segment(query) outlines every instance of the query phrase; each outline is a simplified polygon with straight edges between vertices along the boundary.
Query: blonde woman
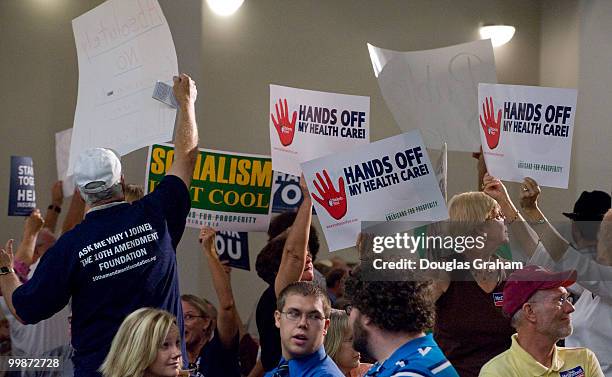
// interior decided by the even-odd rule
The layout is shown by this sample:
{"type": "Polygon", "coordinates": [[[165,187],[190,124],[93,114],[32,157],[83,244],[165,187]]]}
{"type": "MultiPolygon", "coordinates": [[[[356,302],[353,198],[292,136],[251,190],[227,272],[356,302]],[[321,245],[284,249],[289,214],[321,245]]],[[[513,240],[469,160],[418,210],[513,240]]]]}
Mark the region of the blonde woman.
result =
{"type": "Polygon", "coordinates": [[[347,313],[343,310],[332,309],[330,317],[330,324],[324,340],[324,347],[327,353],[346,377],[363,377],[371,366],[371,364],[364,363],[360,363],[360,353],[354,350],[352,343],[353,337],[347,313]]]}
{"type": "Polygon", "coordinates": [[[133,312],[125,318],[113,340],[110,351],[99,370],[104,377],[174,377],[179,376],[182,364],[180,338],[175,316],[166,311],[152,308],[143,308],[133,312]]]}
{"type": "Polygon", "coordinates": [[[455,260],[469,267],[465,269],[457,268],[450,272],[446,272],[434,282],[434,301],[436,301],[436,320],[434,330],[434,336],[444,353],[462,377],[476,377],[484,364],[493,357],[509,348],[511,336],[514,332],[509,319],[502,314],[501,307],[503,300],[503,290],[506,278],[512,271],[488,266],[495,266],[504,261],[496,255],[497,249],[504,243],[508,242],[508,227],[512,228],[512,233],[518,240],[524,252],[529,255],[533,254],[538,244],[537,237],[524,220],[510,199],[502,181],[485,173],[481,192],[469,192],[456,195],[448,202],[450,222],[449,230],[452,236],[463,236],[484,237],[484,242],[448,256],[446,261],[455,260]],[[489,262],[486,268],[478,268],[478,261],[489,262]]]}

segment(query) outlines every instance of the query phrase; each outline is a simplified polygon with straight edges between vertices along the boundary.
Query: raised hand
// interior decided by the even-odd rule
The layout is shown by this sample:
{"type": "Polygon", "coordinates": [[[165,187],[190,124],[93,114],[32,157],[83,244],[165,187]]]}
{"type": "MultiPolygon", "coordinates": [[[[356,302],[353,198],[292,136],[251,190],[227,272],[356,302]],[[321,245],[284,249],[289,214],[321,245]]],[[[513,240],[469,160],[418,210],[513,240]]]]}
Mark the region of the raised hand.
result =
{"type": "Polygon", "coordinates": [[[484,187],[483,192],[497,201],[500,205],[510,202],[509,196],[505,187],[501,180],[486,173],[483,179],[483,185],[484,187]]]}
{"type": "Polygon", "coordinates": [[[39,209],[35,208],[25,220],[24,233],[31,235],[37,235],[44,225],[44,221],[39,209]]]}
{"type": "Polygon", "coordinates": [[[289,121],[288,107],[286,98],[283,103],[279,98],[279,103],[275,104],[276,114],[276,119],[273,114],[270,114],[273,123],[279,136],[280,141],[283,146],[287,146],[291,144],[294,138],[297,113],[296,111],[293,112],[291,121],[289,121]]]}
{"type": "Polygon", "coordinates": [[[199,236],[199,241],[202,245],[203,250],[210,255],[217,256],[216,243],[216,230],[211,227],[204,226],[201,230],[199,236]]]}
{"type": "Polygon", "coordinates": [[[521,186],[520,198],[520,202],[521,208],[527,211],[534,210],[538,209],[538,200],[541,190],[539,186],[535,180],[526,176],[521,186]]]}
{"type": "Polygon", "coordinates": [[[325,182],[319,173],[316,174],[319,183],[316,181],[312,181],[320,197],[313,193],[312,196],[318,203],[326,209],[330,216],[337,220],[341,219],[347,213],[347,205],[344,181],[342,176],[338,179],[339,187],[337,192],[326,170],[322,170],[325,177],[325,182]]]}
{"type": "Polygon", "coordinates": [[[180,106],[190,105],[195,103],[197,96],[197,90],[195,82],[188,75],[184,74],[180,74],[180,76],[173,77],[174,84],[173,89],[174,94],[177,101],[180,106]]]}
{"type": "Polygon", "coordinates": [[[501,125],[501,118],[502,110],[500,109],[497,114],[497,120],[495,120],[495,112],[492,97],[488,97],[488,101],[485,97],[485,103],[482,104],[483,109],[483,115],[480,114],[480,123],[484,131],[487,142],[488,147],[491,149],[495,149],[498,145],[501,133],[500,129],[501,125]],[[483,120],[483,116],[484,115],[484,122],[483,120]]]}
{"type": "Polygon", "coordinates": [[[13,264],[13,245],[14,241],[13,239],[9,239],[6,244],[4,248],[0,249],[0,267],[7,267],[12,268],[13,264]]]}

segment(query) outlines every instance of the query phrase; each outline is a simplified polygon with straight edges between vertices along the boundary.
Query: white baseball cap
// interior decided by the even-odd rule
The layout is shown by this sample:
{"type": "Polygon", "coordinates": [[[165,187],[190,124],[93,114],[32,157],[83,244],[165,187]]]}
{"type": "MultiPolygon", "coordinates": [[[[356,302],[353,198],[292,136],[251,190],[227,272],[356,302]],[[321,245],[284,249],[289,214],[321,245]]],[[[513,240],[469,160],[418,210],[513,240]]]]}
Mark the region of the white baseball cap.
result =
{"type": "Polygon", "coordinates": [[[121,164],[118,156],[113,150],[102,148],[93,148],[85,151],[80,154],[75,163],[74,172],[74,178],[75,184],[82,193],[91,194],[101,192],[108,189],[119,182],[121,178],[121,164]]]}

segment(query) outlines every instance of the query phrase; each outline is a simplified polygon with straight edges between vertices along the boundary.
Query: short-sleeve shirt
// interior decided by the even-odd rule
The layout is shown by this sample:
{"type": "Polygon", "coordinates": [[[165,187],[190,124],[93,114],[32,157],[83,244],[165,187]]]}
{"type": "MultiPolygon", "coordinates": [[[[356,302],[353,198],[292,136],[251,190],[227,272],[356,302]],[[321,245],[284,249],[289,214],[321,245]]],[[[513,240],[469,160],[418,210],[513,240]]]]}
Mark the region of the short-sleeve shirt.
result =
{"type": "Polygon", "coordinates": [[[451,363],[445,356],[433,338],[431,334],[410,340],[399,348],[387,359],[381,363],[375,363],[365,376],[380,377],[406,376],[417,377],[459,377],[459,375],[451,363]]]}
{"type": "Polygon", "coordinates": [[[27,323],[36,323],[51,316],[65,306],[72,296],[72,343],[74,351],[75,376],[94,376],[99,375],[96,371],[108,353],[112,340],[124,318],[134,310],[144,307],[152,307],[164,309],[175,315],[182,334],[183,326],[175,251],[183,233],[190,206],[189,192],[180,178],[169,175],[164,178],[153,192],[132,204],[122,203],[89,212],[81,223],[58,239],[55,245],[46,252],[32,278],[13,292],[13,301],[17,314],[27,323]]]}
{"type": "Polygon", "coordinates": [[[537,361],[517,343],[517,334],[512,336],[512,345],[508,350],[495,357],[483,366],[478,377],[501,377],[505,376],[518,377],[530,377],[534,376],[551,377],[604,377],[596,357],[593,352],[586,348],[555,347],[553,353],[551,367],[547,367],[541,364],[537,361]]]}

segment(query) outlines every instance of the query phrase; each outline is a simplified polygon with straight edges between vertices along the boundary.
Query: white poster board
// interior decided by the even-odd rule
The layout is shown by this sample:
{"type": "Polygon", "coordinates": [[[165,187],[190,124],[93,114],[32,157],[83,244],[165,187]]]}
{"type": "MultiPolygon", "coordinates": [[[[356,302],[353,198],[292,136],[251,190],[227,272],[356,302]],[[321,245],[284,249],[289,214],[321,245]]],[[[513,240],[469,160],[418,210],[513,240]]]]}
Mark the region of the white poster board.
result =
{"type": "Polygon", "coordinates": [[[368,144],[370,136],[370,101],[369,97],[331,93],[299,89],[275,85],[270,85],[270,135],[273,170],[299,176],[301,172],[300,163],[334,153],[350,149],[356,146],[368,144]]]}
{"type": "Polygon", "coordinates": [[[407,133],[382,140],[344,152],[303,163],[302,169],[330,250],[337,250],[355,245],[356,238],[361,229],[360,221],[389,221],[393,220],[431,222],[446,219],[448,214],[444,199],[441,193],[435,173],[419,131],[415,130],[407,133]]]}
{"type": "Polygon", "coordinates": [[[73,195],[75,186],[73,177],[67,175],[70,151],[72,128],[55,133],[55,137],[56,163],[58,180],[62,180],[63,197],[69,197],[73,195]]]}
{"type": "Polygon", "coordinates": [[[79,69],[78,97],[73,130],[68,173],[72,173],[73,165],[80,153],[88,148],[97,147],[111,148],[122,155],[157,142],[165,142],[172,139],[176,110],[151,98],[156,81],[160,80],[172,84],[172,78],[178,71],[176,53],[168,25],[157,0],[109,0],[72,21],[75,39],[79,69]]]}
{"type": "Polygon", "coordinates": [[[550,88],[526,86],[479,84],[479,117],[481,140],[485,160],[489,173],[503,180],[522,182],[525,177],[530,177],[536,180],[540,186],[568,188],[571,159],[571,152],[577,97],[576,89],[550,88]]]}
{"type": "Polygon", "coordinates": [[[475,152],[479,149],[477,104],[478,96],[478,83],[496,83],[495,61],[490,40],[480,40],[473,42],[431,50],[404,52],[382,49],[368,44],[371,59],[381,92],[387,105],[398,125],[403,132],[414,129],[420,129],[427,147],[439,150],[444,142],[448,143],[448,149],[454,151],[475,152]]]}

